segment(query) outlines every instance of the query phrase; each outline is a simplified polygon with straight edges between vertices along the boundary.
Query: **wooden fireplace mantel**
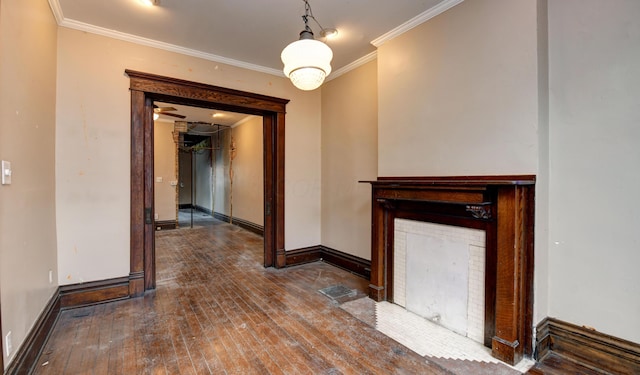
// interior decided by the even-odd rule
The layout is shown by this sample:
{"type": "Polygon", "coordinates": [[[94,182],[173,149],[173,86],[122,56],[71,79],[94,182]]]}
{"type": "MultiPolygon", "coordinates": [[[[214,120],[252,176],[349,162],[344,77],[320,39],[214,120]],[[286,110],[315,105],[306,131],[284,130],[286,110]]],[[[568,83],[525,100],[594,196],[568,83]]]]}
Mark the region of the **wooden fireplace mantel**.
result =
{"type": "Polygon", "coordinates": [[[380,177],[375,181],[360,181],[372,184],[372,230],[371,277],[368,296],[377,301],[393,301],[394,218],[399,218],[486,230],[485,295],[485,345],[491,347],[493,356],[510,364],[515,364],[525,355],[532,355],[533,271],[533,224],[535,175],[521,176],[412,177],[380,177]]]}

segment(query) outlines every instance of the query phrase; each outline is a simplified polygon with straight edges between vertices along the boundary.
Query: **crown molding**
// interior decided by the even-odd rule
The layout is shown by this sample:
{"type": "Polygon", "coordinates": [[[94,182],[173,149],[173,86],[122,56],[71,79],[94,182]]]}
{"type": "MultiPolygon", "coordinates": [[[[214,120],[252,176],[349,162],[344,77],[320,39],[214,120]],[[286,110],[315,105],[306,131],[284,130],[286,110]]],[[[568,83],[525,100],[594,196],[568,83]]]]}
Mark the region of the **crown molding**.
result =
{"type": "Polygon", "coordinates": [[[431,19],[453,7],[463,2],[465,0],[446,0],[431,8],[406,22],[375,39],[370,43],[376,47],[379,47],[388,41],[398,36],[431,19]]]}
{"type": "Polygon", "coordinates": [[[64,19],[59,25],[65,27],[108,37],[133,43],[191,56],[234,66],[273,75],[284,77],[284,73],[280,70],[274,69],[229,58],[184,47],[138,36],[96,26],[74,20],[64,19]]]}
{"type": "MultiPolygon", "coordinates": [[[[74,20],[65,18],[59,0],[48,0],[52,12],[59,26],[104,36],[137,44],[177,53],[216,62],[280,77],[285,77],[282,70],[270,68],[188,48],[155,40],[100,27],[74,20]]],[[[465,0],[445,0],[403,24],[393,29],[372,41],[371,44],[377,47],[411,29],[442,13],[465,0]]],[[[334,71],[326,78],[328,82],[377,58],[377,51],[374,51],[334,71]]]]}
{"type": "Polygon", "coordinates": [[[284,77],[284,73],[280,70],[266,67],[237,60],[180,46],[138,36],[100,27],[74,20],[65,18],[58,0],[49,0],[50,7],[59,26],[95,34],[159,49],[217,62],[250,70],[256,71],[281,77],[284,77]]]}
{"type": "Polygon", "coordinates": [[[326,82],[330,81],[342,75],[363,65],[367,63],[376,59],[377,57],[377,51],[374,51],[356,60],[333,72],[327,77],[326,82]]]}
{"type": "Polygon", "coordinates": [[[60,7],[59,0],[49,0],[48,2],[58,25],[59,25],[64,21],[64,17],[61,6],[60,7]]]}

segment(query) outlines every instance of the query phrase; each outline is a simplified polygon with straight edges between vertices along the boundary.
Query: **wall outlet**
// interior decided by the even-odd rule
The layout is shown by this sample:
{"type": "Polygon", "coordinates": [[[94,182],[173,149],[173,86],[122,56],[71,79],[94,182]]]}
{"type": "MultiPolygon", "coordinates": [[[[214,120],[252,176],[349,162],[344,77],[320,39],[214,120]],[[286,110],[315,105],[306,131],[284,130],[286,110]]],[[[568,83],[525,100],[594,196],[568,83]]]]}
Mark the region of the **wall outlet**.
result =
{"type": "Polygon", "coordinates": [[[51,270],[49,270],[49,283],[52,284],[53,282],[53,271],[51,270]]]}
{"type": "Polygon", "coordinates": [[[0,171],[1,177],[1,184],[3,185],[7,185],[11,184],[11,176],[12,174],[11,163],[7,161],[2,160],[1,163],[1,167],[0,171]]]}
{"type": "Polygon", "coordinates": [[[159,218],[159,214],[156,213],[154,216],[155,216],[155,220],[158,220],[159,218]]]}
{"type": "Polygon", "coordinates": [[[5,337],[5,343],[6,355],[8,358],[13,350],[12,344],[12,340],[11,336],[12,334],[10,330],[5,337]]]}

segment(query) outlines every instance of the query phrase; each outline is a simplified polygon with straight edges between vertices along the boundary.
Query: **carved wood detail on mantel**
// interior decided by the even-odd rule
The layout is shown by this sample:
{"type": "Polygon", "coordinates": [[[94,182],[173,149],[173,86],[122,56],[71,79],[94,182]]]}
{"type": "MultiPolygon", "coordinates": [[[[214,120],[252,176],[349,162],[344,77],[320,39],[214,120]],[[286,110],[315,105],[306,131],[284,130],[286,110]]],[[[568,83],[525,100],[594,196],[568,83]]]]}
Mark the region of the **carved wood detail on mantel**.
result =
{"type": "Polygon", "coordinates": [[[523,356],[532,354],[533,274],[533,228],[535,175],[520,176],[408,177],[380,177],[375,181],[360,181],[372,184],[372,232],[371,273],[369,296],[376,301],[393,301],[394,219],[398,218],[485,230],[486,236],[485,293],[485,345],[492,348],[492,356],[510,364],[516,364],[523,356]]]}

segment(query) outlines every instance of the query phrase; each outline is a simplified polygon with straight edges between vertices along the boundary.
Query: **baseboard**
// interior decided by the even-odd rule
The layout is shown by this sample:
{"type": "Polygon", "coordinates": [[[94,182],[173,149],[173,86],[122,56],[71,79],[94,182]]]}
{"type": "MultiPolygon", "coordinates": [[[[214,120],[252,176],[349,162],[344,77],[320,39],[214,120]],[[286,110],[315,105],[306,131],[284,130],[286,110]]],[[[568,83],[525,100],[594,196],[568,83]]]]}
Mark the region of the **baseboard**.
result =
{"type": "Polygon", "coordinates": [[[234,216],[232,221],[229,216],[218,212],[214,212],[213,215],[214,218],[228,223],[231,223],[238,226],[261,236],[264,236],[264,227],[248,221],[235,217],[234,216]]]}
{"type": "Polygon", "coordinates": [[[310,247],[287,251],[285,253],[285,263],[287,267],[299,265],[318,261],[322,260],[322,247],[318,245],[310,247]]]}
{"type": "Polygon", "coordinates": [[[193,208],[198,211],[203,212],[212,216],[213,216],[213,212],[211,209],[201,206],[198,205],[194,205],[193,208]]]}
{"type": "Polygon", "coordinates": [[[328,263],[351,272],[366,279],[370,279],[371,269],[371,262],[368,260],[333,249],[323,246],[322,247],[322,260],[328,263]]]}
{"type": "Polygon", "coordinates": [[[635,343],[599,332],[588,328],[579,326],[553,318],[546,318],[537,327],[537,340],[536,359],[540,362],[544,362],[545,357],[552,353],[594,370],[614,374],[640,374],[640,344],[635,343]]]}
{"type": "Polygon", "coordinates": [[[45,345],[61,311],[59,289],[58,287],[51,298],[27,335],[4,373],[10,375],[25,375],[31,373],[36,364],[36,361],[45,345]]]}
{"type": "Polygon", "coordinates": [[[63,286],[58,287],[29,332],[4,374],[14,375],[31,374],[37,359],[41,353],[59,316],[60,312],[68,309],[87,306],[129,298],[129,277],[111,279],[63,286]]]}
{"type": "Polygon", "coordinates": [[[129,298],[129,277],[121,277],[112,279],[62,286],[60,288],[60,297],[61,309],[65,309],[85,306],[129,298]]]}
{"type": "Polygon", "coordinates": [[[177,221],[175,220],[166,220],[162,221],[155,221],[154,223],[154,227],[158,230],[167,230],[176,229],[177,227],[177,221]]]}
{"type": "Polygon", "coordinates": [[[322,261],[346,270],[356,275],[370,280],[371,266],[371,261],[321,245],[299,249],[286,251],[285,255],[286,259],[286,266],[293,266],[318,261],[322,261]]]}

